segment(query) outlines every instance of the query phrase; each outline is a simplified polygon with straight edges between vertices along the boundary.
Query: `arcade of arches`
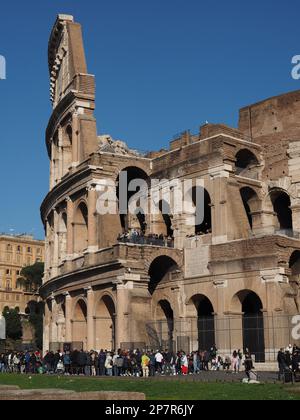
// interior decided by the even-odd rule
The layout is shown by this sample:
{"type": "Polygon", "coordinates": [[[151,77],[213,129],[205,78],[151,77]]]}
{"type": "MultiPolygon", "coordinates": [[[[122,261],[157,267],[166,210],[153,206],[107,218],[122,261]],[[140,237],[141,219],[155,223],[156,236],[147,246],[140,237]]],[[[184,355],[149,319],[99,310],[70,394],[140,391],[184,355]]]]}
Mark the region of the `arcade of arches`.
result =
{"type": "Polygon", "coordinates": [[[51,34],[49,45],[49,62],[51,93],[54,111],[49,120],[46,137],[50,166],[50,190],[42,204],[41,213],[46,232],[46,257],[44,283],[39,292],[45,301],[45,346],[57,347],[64,343],[91,349],[119,347],[166,346],[189,351],[215,344],[225,355],[238,348],[249,347],[257,361],[275,359],[277,350],[291,342],[291,317],[299,312],[300,268],[300,184],[299,173],[300,151],[299,133],[300,91],[267,100],[241,109],[238,129],[218,124],[205,124],[197,134],[183,133],[171,142],[169,148],[145,154],[130,150],[122,141],[99,141],[95,116],[95,80],[88,72],[80,26],[71,16],[59,15],[51,34]],[[127,173],[124,190],[136,179],[142,180],[144,186],[155,180],[167,181],[171,203],[159,197],[159,212],[149,215],[141,210],[132,215],[124,214],[135,197],[131,191],[122,206],[120,186],[122,171],[127,173]],[[170,183],[179,180],[193,181],[187,192],[193,204],[191,212],[185,209],[176,212],[170,183]],[[117,183],[117,197],[107,198],[108,204],[115,204],[115,211],[104,215],[97,211],[98,188],[117,183]],[[130,240],[139,236],[136,230],[151,238],[164,237],[155,243],[130,240]],[[68,94],[71,80],[72,95],[68,94]],[[197,187],[200,177],[202,188],[197,187]]]}

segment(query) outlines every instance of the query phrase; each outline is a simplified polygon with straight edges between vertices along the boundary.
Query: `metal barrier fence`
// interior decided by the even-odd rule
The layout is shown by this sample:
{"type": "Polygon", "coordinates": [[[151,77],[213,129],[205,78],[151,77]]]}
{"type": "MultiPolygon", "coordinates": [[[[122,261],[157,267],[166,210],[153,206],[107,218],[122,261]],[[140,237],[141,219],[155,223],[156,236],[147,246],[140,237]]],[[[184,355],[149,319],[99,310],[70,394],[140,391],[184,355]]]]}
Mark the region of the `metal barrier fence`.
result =
{"type": "Polygon", "coordinates": [[[215,344],[219,350],[219,354],[224,357],[232,355],[235,350],[247,350],[248,348],[256,362],[260,363],[269,362],[273,362],[277,360],[278,351],[282,348],[286,348],[290,344],[300,346],[300,340],[295,333],[296,329],[294,317],[283,315],[266,315],[262,314],[257,316],[245,315],[240,315],[224,317],[216,316],[175,320],[171,319],[167,320],[147,323],[146,329],[149,342],[148,346],[153,349],[163,349],[167,348],[173,351],[184,351],[188,353],[200,350],[205,351],[210,350],[215,344]]]}

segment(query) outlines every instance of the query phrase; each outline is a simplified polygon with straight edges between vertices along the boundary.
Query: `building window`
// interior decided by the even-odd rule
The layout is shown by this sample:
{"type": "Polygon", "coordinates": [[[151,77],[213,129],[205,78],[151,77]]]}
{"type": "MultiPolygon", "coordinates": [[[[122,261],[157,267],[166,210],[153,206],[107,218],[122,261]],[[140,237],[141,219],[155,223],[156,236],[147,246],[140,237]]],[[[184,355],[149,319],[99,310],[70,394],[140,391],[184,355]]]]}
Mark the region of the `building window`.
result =
{"type": "Polygon", "coordinates": [[[27,253],[31,253],[32,251],[31,247],[28,247],[27,249],[27,253]]]}
{"type": "Polygon", "coordinates": [[[17,248],[17,252],[20,253],[21,253],[21,246],[18,246],[17,248]]]}

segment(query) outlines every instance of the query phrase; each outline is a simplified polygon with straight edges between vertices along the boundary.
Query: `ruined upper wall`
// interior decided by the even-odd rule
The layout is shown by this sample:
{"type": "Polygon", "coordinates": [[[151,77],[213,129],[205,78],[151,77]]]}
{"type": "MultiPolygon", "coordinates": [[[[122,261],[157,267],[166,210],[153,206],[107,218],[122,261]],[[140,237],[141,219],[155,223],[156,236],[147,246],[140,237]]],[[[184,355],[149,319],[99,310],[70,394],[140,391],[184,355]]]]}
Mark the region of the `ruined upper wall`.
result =
{"type": "MultiPolygon", "coordinates": [[[[81,25],[74,22],[74,17],[67,15],[58,15],[49,40],[48,51],[48,61],[50,77],[50,95],[54,108],[71,89],[75,90],[78,83],[74,84],[74,79],[80,75],[87,75],[87,67],[83,42],[81,25]]],[[[87,87],[83,84],[93,84],[93,80],[82,82],[80,88],[84,94],[87,87]]],[[[94,94],[90,87],[86,93],[94,94]]]]}
{"type": "Polygon", "coordinates": [[[300,140],[300,90],[265,100],[261,102],[244,108],[240,110],[239,126],[239,130],[248,136],[252,137],[254,142],[263,146],[265,165],[264,176],[266,179],[275,180],[288,174],[288,155],[289,143],[300,140]]]}

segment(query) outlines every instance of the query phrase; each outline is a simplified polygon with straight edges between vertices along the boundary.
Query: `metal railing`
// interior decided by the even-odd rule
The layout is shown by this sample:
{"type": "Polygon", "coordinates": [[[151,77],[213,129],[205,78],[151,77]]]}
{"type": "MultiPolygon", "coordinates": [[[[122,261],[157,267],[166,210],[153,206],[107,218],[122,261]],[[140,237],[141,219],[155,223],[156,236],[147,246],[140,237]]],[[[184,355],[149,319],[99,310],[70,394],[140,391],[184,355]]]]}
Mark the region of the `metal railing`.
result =
{"type": "Polygon", "coordinates": [[[130,244],[139,245],[144,246],[142,245],[154,246],[172,248],[174,248],[174,239],[164,239],[162,238],[137,236],[135,237],[120,237],[118,238],[118,242],[124,244],[130,244]]]}

